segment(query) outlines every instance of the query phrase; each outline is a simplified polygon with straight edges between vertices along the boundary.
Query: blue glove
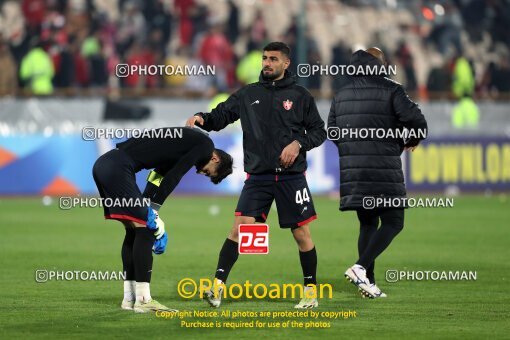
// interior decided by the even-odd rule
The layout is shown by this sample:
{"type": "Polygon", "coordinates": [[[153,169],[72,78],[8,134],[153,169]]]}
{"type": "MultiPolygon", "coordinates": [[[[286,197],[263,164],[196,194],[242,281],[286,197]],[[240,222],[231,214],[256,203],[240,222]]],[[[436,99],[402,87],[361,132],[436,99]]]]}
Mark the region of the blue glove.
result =
{"type": "Polygon", "coordinates": [[[154,231],[154,235],[155,235],[157,239],[160,239],[165,232],[165,224],[159,216],[158,212],[151,207],[149,207],[148,210],[148,214],[146,226],[149,230],[154,231]]]}
{"type": "Polygon", "coordinates": [[[148,207],[148,213],[146,226],[149,230],[153,230],[153,231],[157,230],[157,225],[156,220],[158,217],[158,215],[155,210],[154,210],[150,207],[148,207]]]}
{"type": "Polygon", "coordinates": [[[155,241],[154,245],[153,246],[153,250],[154,254],[159,255],[164,253],[165,252],[168,240],[167,232],[164,232],[163,236],[155,241]]]}

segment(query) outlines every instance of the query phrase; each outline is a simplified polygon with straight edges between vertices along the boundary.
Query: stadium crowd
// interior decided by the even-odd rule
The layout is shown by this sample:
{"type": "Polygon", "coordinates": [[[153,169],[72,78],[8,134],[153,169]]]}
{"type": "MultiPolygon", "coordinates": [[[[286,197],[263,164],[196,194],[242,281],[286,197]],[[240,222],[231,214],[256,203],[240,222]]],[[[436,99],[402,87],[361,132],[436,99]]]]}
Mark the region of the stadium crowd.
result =
{"type": "MultiPolygon", "coordinates": [[[[117,87],[150,93],[151,89],[183,89],[211,96],[218,92],[228,92],[240,86],[257,80],[260,71],[261,47],[271,40],[283,40],[292,48],[292,69],[295,73],[300,44],[304,44],[306,63],[348,65],[351,53],[358,48],[340,34],[335,44],[330,45],[325,54],[320,34],[312,34],[314,23],[308,20],[306,33],[299,39],[299,13],[294,13],[284,31],[275,33],[264,9],[270,1],[248,5],[242,0],[225,0],[226,15],[217,15],[214,5],[219,2],[192,0],[29,0],[15,1],[1,1],[0,32],[0,95],[15,95],[23,92],[38,95],[49,95],[60,89],[86,90],[98,93],[117,87]],[[115,66],[120,63],[147,65],[215,65],[216,77],[199,76],[131,75],[119,79],[115,74],[115,66]],[[253,11],[249,25],[241,25],[241,16],[246,9],[253,11]]],[[[412,24],[399,26],[398,30],[406,33],[392,47],[385,44],[386,37],[376,34],[370,38],[371,44],[384,50],[390,63],[398,65],[401,73],[397,80],[402,82],[408,91],[422,97],[436,93],[445,98],[471,96],[495,98],[510,91],[510,33],[507,28],[510,21],[510,3],[506,0],[392,1],[355,0],[332,1],[336,4],[363,12],[368,8],[377,10],[394,2],[394,8],[412,13],[415,20],[412,24]],[[427,73],[423,80],[418,78],[416,57],[423,49],[433,50],[438,59],[426,58],[427,73]],[[465,52],[468,45],[477,45],[476,55],[465,52]]],[[[307,79],[306,87],[319,92],[329,88],[329,95],[342,84],[341,76],[328,81],[317,74],[307,79]]],[[[328,11],[327,2],[312,0],[308,4],[315,3],[319,10],[328,11]]]]}

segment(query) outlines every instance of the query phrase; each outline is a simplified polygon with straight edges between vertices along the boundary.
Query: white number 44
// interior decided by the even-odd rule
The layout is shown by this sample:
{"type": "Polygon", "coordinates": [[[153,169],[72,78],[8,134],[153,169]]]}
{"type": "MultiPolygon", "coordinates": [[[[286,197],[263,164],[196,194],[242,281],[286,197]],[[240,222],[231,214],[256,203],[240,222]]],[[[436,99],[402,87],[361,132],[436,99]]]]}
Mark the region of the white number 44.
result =
{"type": "Polygon", "coordinates": [[[296,203],[302,205],[304,201],[305,202],[310,202],[310,198],[308,193],[307,188],[304,188],[301,193],[301,190],[296,191],[296,195],[295,197],[296,203]]]}

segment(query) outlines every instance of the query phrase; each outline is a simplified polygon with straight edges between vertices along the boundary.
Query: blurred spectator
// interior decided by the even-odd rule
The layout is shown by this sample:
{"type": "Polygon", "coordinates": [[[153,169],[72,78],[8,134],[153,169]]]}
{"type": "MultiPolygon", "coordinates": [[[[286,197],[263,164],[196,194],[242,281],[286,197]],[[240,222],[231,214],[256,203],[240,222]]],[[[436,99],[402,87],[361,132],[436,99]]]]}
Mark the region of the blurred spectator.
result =
{"type": "Polygon", "coordinates": [[[510,5],[507,0],[494,0],[492,1],[488,1],[488,4],[492,6],[492,9],[490,17],[492,17],[491,24],[489,30],[495,42],[503,42],[506,46],[510,46],[510,32],[509,28],[510,18],[510,5]]]}
{"type": "Polygon", "coordinates": [[[28,33],[26,31],[27,24],[22,11],[21,5],[19,2],[12,1],[0,2],[0,30],[7,44],[10,44],[13,55],[18,64],[23,56],[28,52],[29,46],[29,42],[32,36],[28,33]]]}
{"type": "MultiPolygon", "coordinates": [[[[307,43],[308,49],[307,60],[309,65],[317,64],[321,64],[321,56],[317,45],[315,41],[309,38],[307,43]]],[[[308,81],[307,88],[314,90],[321,90],[321,84],[323,77],[319,72],[315,72],[308,77],[308,81]]]]}
{"type": "MultiPolygon", "coordinates": [[[[203,75],[194,75],[186,78],[185,88],[190,91],[201,93],[206,97],[210,97],[217,91],[214,87],[214,81],[213,81],[215,77],[211,76],[203,75]]],[[[192,55],[190,49],[185,49],[184,52],[188,58],[188,66],[193,67],[200,68],[201,66],[205,66],[198,56],[198,54],[192,55]]]]}
{"type": "Polygon", "coordinates": [[[427,91],[435,96],[439,95],[442,96],[447,97],[447,94],[450,92],[452,79],[450,72],[449,63],[443,60],[440,66],[434,67],[430,70],[427,81],[427,91]]]}
{"type": "MultiPolygon", "coordinates": [[[[298,38],[298,18],[294,16],[286,33],[284,40],[291,49],[291,53],[290,57],[291,63],[288,69],[295,75],[297,75],[297,66],[302,63],[309,64],[321,64],[321,57],[317,42],[311,37],[310,32],[305,33],[304,39],[300,41],[298,38]],[[302,44],[306,45],[304,57],[304,60],[300,60],[299,55],[302,44]]],[[[312,89],[319,89],[321,86],[321,75],[317,72],[307,77],[306,76],[307,88],[312,89]]]]}
{"type": "Polygon", "coordinates": [[[478,127],[480,118],[479,110],[475,103],[471,97],[465,97],[460,99],[453,109],[452,116],[452,126],[457,129],[474,129],[478,127]]]}
{"type": "Polygon", "coordinates": [[[149,24],[149,37],[153,49],[157,45],[160,52],[165,53],[168,44],[170,40],[171,34],[172,17],[170,13],[168,8],[164,5],[162,1],[157,1],[155,5],[154,11],[155,11],[148,22],[149,24]]]}
{"type": "Polygon", "coordinates": [[[54,67],[50,57],[38,42],[34,41],[33,46],[34,46],[22,60],[20,68],[20,79],[25,83],[34,95],[49,95],[53,93],[53,88],[52,79],[54,76],[54,67]]]}
{"type": "Polygon", "coordinates": [[[262,58],[263,54],[260,49],[255,49],[248,52],[239,62],[236,70],[236,74],[237,78],[243,85],[253,83],[258,81],[262,67],[262,58]]]}
{"type": "Polygon", "coordinates": [[[76,72],[76,68],[73,51],[71,49],[68,43],[67,38],[63,41],[56,42],[50,47],[49,54],[52,59],[55,71],[55,75],[53,79],[53,83],[56,88],[68,88],[75,84],[74,83],[76,72]]]}
{"type": "Polygon", "coordinates": [[[124,8],[118,28],[117,37],[117,45],[120,55],[124,54],[135,40],[142,41],[145,39],[146,31],[146,25],[145,20],[135,1],[129,1],[124,4],[124,8]]]}
{"type": "Polygon", "coordinates": [[[227,22],[227,36],[231,44],[234,45],[236,42],[238,38],[239,34],[239,10],[234,1],[232,0],[228,0],[228,4],[229,12],[227,22]]]}
{"type": "Polygon", "coordinates": [[[414,67],[414,59],[411,51],[408,45],[403,41],[401,41],[398,46],[395,56],[400,64],[404,68],[405,80],[406,78],[405,84],[406,90],[410,92],[416,91],[417,87],[417,83],[416,78],[414,67]]]}
{"type": "Polygon", "coordinates": [[[17,81],[17,76],[16,74],[17,66],[11,53],[10,52],[9,47],[4,40],[2,36],[0,36],[0,70],[2,70],[0,73],[0,95],[14,95],[16,92],[18,86],[17,81]]]}
{"type": "Polygon", "coordinates": [[[147,44],[151,50],[158,54],[163,56],[166,55],[167,45],[166,41],[165,43],[163,32],[159,29],[153,29],[149,34],[147,38],[147,44]]]}
{"type": "Polygon", "coordinates": [[[22,10],[30,33],[37,33],[40,31],[41,25],[45,17],[46,5],[46,0],[22,0],[22,10]]]}
{"type": "Polygon", "coordinates": [[[202,61],[206,65],[215,65],[215,79],[217,87],[220,91],[224,91],[233,86],[234,78],[233,66],[234,56],[232,47],[226,37],[220,24],[214,24],[204,38],[199,49],[199,55],[202,61]]]}
{"type": "Polygon", "coordinates": [[[263,15],[261,10],[257,10],[255,17],[251,25],[249,40],[255,46],[259,47],[264,45],[267,39],[267,31],[263,15]]]}
{"type": "Polygon", "coordinates": [[[475,82],[474,73],[469,61],[462,56],[456,58],[454,65],[453,74],[452,91],[456,98],[470,97],[473,95],[475,88],[475,82]]]}
{"type": "MultiPolygon", "coordinates": [[[[72,39],[70,43],[70,48],[73,59],[73,63],[74,67],[73,71],[74,77],[74,85],[80,87],[86,87],[90,85],[91,81],[91,68],[85,55],[83,55],[82,45],[80,45],[80,41],[77,39],[72,39]]],[[[86,51],[90,53],[92,51],[86,51]]]]}
{"type": "MultiPolygon", "coordinates": [[[[331,53],[332,55],[332,60],[331,65],[349,65],[350,61],[350,57],[352,53],[350,48],[347,47],[343,42],[339,41],[332,49],[331,53]]],[[[345,76],[338,75],[333,78],[332,87],[333,92],[335,92],[339,89],[345,84],[346,84],[347,80],[345,76]]]]}
{"type": "Polygon", "coordinates": [[[470,128],[477,128],[479,121],[479,110],[472,98],[475,88],[475,81],[473,69],[468,60],[462,56],[459,56],[455,61],[453,73],[453,77],[452,90],[454,94],[459,100],[452,113],[452,126],[459,129],[470,128]]]}
{"type": "Polygon", "coordinates": [[[209,112],[216,108],[219,104],[225,102],[230,96],[230,94],[226,93],[219,93],[214,95],[208,105],[208,110],[209,112]]]}
{"type": "Polygon", "coordinates": [[[105,57],[103,53],[102,47],[102,43],[100,39],[100,33],[101,32],[97,31],[87,37],[83,42],[81,46],[80,55],[74,57],[78,58],[80,57],[85,59],[88,65],[89,74],[90,78],[90,85],[95,87],[98,86],[105,86],[107,83],[107,77],[106,62],[105,57]]]}
{"type": "Polygon", "coordinates": [[[465,26],[466,31],[470,37],[471,41],[478,42],[482,40],[483,36],[483,32],[487,22],[487,1],[483,0],[471,0],[466,3],[460,9],[464,22],[469,23],[469,24],[465,26]]]}
{"type": "Polygon", "coordinates": [[[192,8],[190,12],[190,17],[192,25],[191,42],[195,47],[197,42],[207,31],[209,27],[209,23],[211,22],[211,18],[209,18],[209,12],[207,6],[200,4],[195,4],[192,8]]]}
{"type": "MultiPolygon", "coordinates": [[[[170,65],[175,67],[178,66],[183,67],[189,64],[190,60],[189,55],[190,55],[189,48],[185,47],[179,47],[175,54],[171,54],[165,61],[165,65],[170,65]]],[[[164,76],[166,84],[173,87],[181,86],[185,84],[187,80],[185,75],[177,74],[172,75],[166,75],[164,76]]]]}
{"type": "Polygon", "coordinates": [[[179,22],[179,46],[188,46],[192,43],[193,28],[193,24],[191,19],[190,14],[192,10],[195,6],[195,0],[175,0],[174,2],[175,10],[178,16],[179,22]]]}
{"type": "MultiPolygon", "coordinates": [[[[155,55],[148,50],[147,47],[141,43],[143,42],[135,41],[128,52],[126,60],[126,63],[130,65],[149,66],[155,64],[155,55]]],[[[155,88],[158,84],[158,75],[144,75],[133,73],[129,73],[128,76],[123,78],[123,82],[124,86],[131,88],[155,88]]]]}
{"type": "Polygon", "coordinates": [[[508,55],[501,55],[497,63],[490,63],[488,68],[489,76],[489,82],[488,86],[490,90],[495,90],[499,92],[510,92],[510,63],[508,55]]]}
{"type": "Polygon", "coordinates": [[[23,58],[28,52],[30,49],[30,40],[35,38],[28,35],[24,35],[22,38],[14,42],[11,41],[11,52],[14,58],[17,65],[20,65],[23,58]]]}
{"type": "Polygon", "coordinates": [[[450,4],[445,4],[444,9],[445,11],[444,15],[439,15],[435,16],[434,26],[429,36],[429,38],[436,46],[439,52],[443,55],[447,53],[449,48],[454,47],[457,53],[463,53],[461,41],[462,19],[458,10],[456,7],[450,4]]]}

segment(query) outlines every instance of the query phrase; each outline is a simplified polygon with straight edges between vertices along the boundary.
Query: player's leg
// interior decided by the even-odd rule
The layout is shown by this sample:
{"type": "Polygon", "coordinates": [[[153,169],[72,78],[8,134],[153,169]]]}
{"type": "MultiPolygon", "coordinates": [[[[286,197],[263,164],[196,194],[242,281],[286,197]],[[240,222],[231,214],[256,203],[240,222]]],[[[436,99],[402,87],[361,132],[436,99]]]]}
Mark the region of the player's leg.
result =
{"type": "MultiPolygon", "coordinates": [[[[98,158],[93,167],[93,177],[100,195],[103,200],[109,198],[115,198],[124,187],[120,182],[123,178],[120,175],[124,173],[124,166],[126,162],[117,150],[111,150],[98,158]]],[[[124,296],[120,307],[125,310],[133,310],[133,306],[135,302],[135,281],[133,257],[132,252],[135,236],[133,221],[118,219],[124,226],[125,230],[125,237],[121,249],[121,256],[123,264],[123,269],[126,276],[124,283],[124,296]]],[[[109,219],[113,216],[124,215],[118,212],[118,207],[109,207],[107,204],[103,205],[105,219],[109,219]]]]}
{"type": "Polygon", "coordinates": [[[317,282],[316,276],[317,270],[317,254],[310,232],[309,224],[308,223],[291,230],[299,249],[299,255],[304,281],[304,295],[299,304],[294,307],[297,308],[304,309],[318,307],[317,292],[316,288],[317,282]]]}
{"type": "Polygon", "coordinates": [[[148,214],[146,223],[133,222],[135,229],[135,238],[133,246],[133,258],[135,277],[135,291],[136,301],[133,307],[134,311],[138,313],[143,313],[159,311],[175,311],[177,310],[168,308],[152,298],[150,288],[151,276],[153,268],[153,248],[156,238],[154,234],[154,231],[147,228],[151,218],[157,218],[157,215],[152,214],[148,214]]]}
{"type": "Polygon", "coordinates": [[[135,275],[135,291],[136,301],[133,308],[136,313],[145,313],[159,311],[175,311],[177,310],[168,308],[151,297],[150,286],[153,262],[152,250],[155,240],[154,231],[148,229],[145,223],[132,222],[135,228],[135,239],[133,247],[133,259],[135,275]]]}
{"type": "Polygon", "coordinates": [[[313,308],[318,306],[318,301],[316,295],[317,252],[311,236],[309,224],[312,220],[316,219],[316,213],[314,207],[313,200],[304,175],[300,175],[287,179],[283,178],[277,182],[275,193],[275,198],[277,206],[280,225],[281,228],[290,228],[299,250],[299,257],[303,275],[304,285],[304,295],[300,302],[294,308],[313,308]]]}
{"type": "Polygon", "coordinates": [[[363,253],[360,257],[357,263],[363,266],[367,266],[371,263],[389,246],[392,241],[400,232],[403,228],[404,222],[404,209],[387,209],[380,212],[381,225],[374,235],[363,253]]]}
{"type": "Polygon", "coordinates": [[[134,223],[135,227],[135,238],[133,246],[133,259],[136,285],[135,289],[136,299],[136,308],[140,308],[138,305],[146,304],[152,300],[150,290],[150,286],[153,260],[152,249],[155,239],[153,232],[146,228],[146,225],[138,223],[134,223]]]}
{"type": "Polygon", "coordinates": [[[366,272],[364,268],[369,267],[382,252],[387,248],[394,238],[403,229],[404,219],[404,209],[382,209],[378,211],[381,221],[381,225],[371,238],[365,250],[356,263],[356,264],[347,270],[346,275],[353,283],[357,285],[364,294],[372,298],[381,297],[385,296],[375,284],[371,284],[366,277],[366,272]]]}
{"type": "MultiPolygon", "coordinates": [[[[376,232],[370,240],[368,245],[365,250],[356,263],[362,266],[368,266],[369,263],[373,263],[378,256],[388,247],[396,236],[402,231],[404,224],[404,209],[386,209],[380,211],[381,226],[376,232]]],[[[375,297],[385,297],[387,294],[382,293],[378,287],[374,284],[373,286],[375,297]]]]}
{"type": "Polygon", "coordinates": [[[314,248],[314,244],[312,239],[311,236],[309,224],[308,223],[299,227],[293,228],[291,230],[300,252],[307,252],[313,249],[314,248]]]}
{"type": "MultiPolygon", "coordinates": [[[[376,232],[379,225],[379,215],[372,210],[368,210],[360,209],[357,212],[357,216],[360,223],[360,228],[358,242],[358,255],[360,258],[368,245],[370,240],[376,232]]],[[[366,276],[372,284],[375,284],[375,274],[374,276],[375,261],[366,268],[366,276]]]]}
{"type": "Polygon", "coordinates": [[[226,283],[227,279],[232,268],[236,262],[239,254],[238,249],[238,228],[240,224],[248,224],[255,223],[255,218],[247,216],[235,216],[234,224],[220,251],[213,284],[217,285],[217,289],[212,288],[207,290],[204,294],[204,298],[211,306],[216,308],[220,306],[223,289],[222,285],[226,283]]]}
{"type": "Polygon", "coordinates": [[[215,275],[216,279],[223,283],[225,283],[233,266],[237,260],[239,255],[238,250],[238,237],[239,239],[238,230],[240,224],[251,224],[256,222],[256,219],[254,217],[246,216],[235,216],[234,222],[228,237],[225,241],[220,251],[218,263],[215,275]]]}
{"type": "Polygon", "coordinates": [[[316,278],[317,262],[317,255],[313,241],[311,237],[309,223],[292,229],[292,233],[295,240],[298,246],[300,262],[302,269],[304,281],[304,286],[313,285],[317,284],[316,278]]]}
{"type": "Polygon", "coordinates": [[[121,254],[123,265],[123,269],[125,274],[124,289],[124,297],[121,306],[122,309],[128,310],[132,310],[136,299],[135,290],[136,286],[133,256],[133,249],[135,237],[135,228],[132,221],[120,221],[123,223],[125,230],[125,237],[122,246],[121,254]]]}
{"type": "MultiPolygon", "coordinates": [[[[240,196],[236,210],[234,223],[220,251],[218,261],[215,273],[214,284],[219,285],[226,283],[230,272],[237,260],[239,255],[238,244],[239,239],[238,230],[240,224],[249,224],[257,222],[265,222],[273,200],[273,183],[265,181],[256,181],[253,179],[247,179],[240,196]]],[[[222,289],[218,289],[218,296],[214,295],[212,288],[205,292],[204,299],[213,307],[219,307],[221,303],[221,297],[222,289]]]]}

